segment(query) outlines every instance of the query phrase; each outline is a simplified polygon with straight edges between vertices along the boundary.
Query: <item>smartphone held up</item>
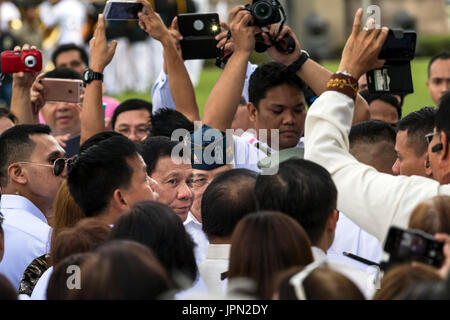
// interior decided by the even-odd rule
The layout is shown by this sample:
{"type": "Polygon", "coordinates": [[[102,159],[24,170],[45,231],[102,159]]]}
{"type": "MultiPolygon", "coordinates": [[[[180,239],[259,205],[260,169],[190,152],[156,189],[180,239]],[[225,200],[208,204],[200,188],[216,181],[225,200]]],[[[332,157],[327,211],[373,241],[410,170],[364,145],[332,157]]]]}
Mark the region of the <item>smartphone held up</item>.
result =
{"type": "Polygon", "coordinates": [[[112,1],[108,0],[106,4],[104,10],[104,14],[105,20],[139,20],[138,15],[139,12],[143,12],[144,8],[142,4],[136,1],[112,1]]]}

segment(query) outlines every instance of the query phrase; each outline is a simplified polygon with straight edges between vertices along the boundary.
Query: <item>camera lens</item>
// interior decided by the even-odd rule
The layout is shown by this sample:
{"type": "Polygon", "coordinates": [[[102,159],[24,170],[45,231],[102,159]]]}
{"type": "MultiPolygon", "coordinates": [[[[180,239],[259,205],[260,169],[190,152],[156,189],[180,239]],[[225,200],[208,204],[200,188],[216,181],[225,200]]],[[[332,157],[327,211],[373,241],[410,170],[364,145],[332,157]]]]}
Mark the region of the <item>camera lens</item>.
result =
{"type": "Polygon", "coordinates": [[[253,12],[254,17],[259,20],[265,20],[269,19],[272,15],[273,11],[272,7],[269,4],[262,2],[260,3],[255,4],[253,12]]]}
{"type": "Polygon", "coordinates": [[[193,26],[196,31],[202,31],[204,29],[204,25],[203,21],[199,20],[195,20],[193,26]]]}
{"type": "Polygon", "coordinates": [[[37,63],[37,60],[35,56],[30,55],[25,57],[24,62],[25,66],[29,68],[35,67],[37,63]]]}

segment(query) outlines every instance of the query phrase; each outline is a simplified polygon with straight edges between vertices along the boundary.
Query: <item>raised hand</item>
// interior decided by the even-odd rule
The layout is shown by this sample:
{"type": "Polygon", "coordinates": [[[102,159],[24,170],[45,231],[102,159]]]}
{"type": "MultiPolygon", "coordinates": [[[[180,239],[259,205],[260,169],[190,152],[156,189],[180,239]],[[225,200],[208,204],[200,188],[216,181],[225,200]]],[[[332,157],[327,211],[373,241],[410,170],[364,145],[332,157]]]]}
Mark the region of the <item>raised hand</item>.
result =
{"type": "Polygon", "coordinates": [[[155,12],[149,2],[145,0],[138,0],[144,7],[146,11],[138,13],[139,20],[139,24],[140,28],[149,34],[150,36],[159,41],[166,39],[170,35],[169,31],[162,20],[159,14],[155,12]]]}
{"type": "Polygon", "coordinates": [[[382,28],[374,28],[373,26],[375,22],[373,19],[369,20],[365,28],[361,32],[361,22],[363,14],[363,10],[361,8],[356,11],[352,32],[344,48],[339,68],[339,71],[348,71],[355,79],[359,79],[361,75],[370,70],[382,67],[384,65],[385,61],[377,59],[379,54],[388,34],[388,29],[384,27],[382,28]]]}
{"type": "Polygon", "coordinates": [[[103,73],[105,68],[111,61],[114,56],[117,45],[117,41],[113,40],[110,45],[108,45],[105,32],[105,21],[104,17],[101,13],[98,17],[97,27],[92,38],[89,43],[90,47],[90,56],[91,62],[90,66],[92,70],[96,72],[103,73]]]}

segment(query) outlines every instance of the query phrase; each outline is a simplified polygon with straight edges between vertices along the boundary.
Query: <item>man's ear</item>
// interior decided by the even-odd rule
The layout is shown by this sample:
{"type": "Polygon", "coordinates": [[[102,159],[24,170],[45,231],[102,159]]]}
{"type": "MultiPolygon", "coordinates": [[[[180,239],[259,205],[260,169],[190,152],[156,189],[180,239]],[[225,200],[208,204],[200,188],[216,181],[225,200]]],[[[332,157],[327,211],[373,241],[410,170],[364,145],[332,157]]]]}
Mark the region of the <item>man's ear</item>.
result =
{"type": "Polygon", "coordinates": [[[122,211],[126,211],[130,209],[130,208],[125,198],[123,193],[120,189],[116,189],[113,194],[113,198],[114,206],[122,211]]]}
{"type": "Polygon", "coordinates": [[[13,181],[19,184],[24,185],[28,182],[28,176],[26,170],[20,164],[14,163],[9,166],[7,171],[8,171],[9,178],[13,181]]]}
{"type": "Polygon", "coordinates": [[[441,142],[443,147],[440,155],[439,156],[442,161],[450,161],[449,156],[450,156],[449,153],[448,138],[445,132],[443,131],[442,130],[440,135],[441,137],[441,142]]]}
{"type": "Polygon", "coordinates": [[[428,152],[425,160],[424,162],[425,172],[426,176],[432,178],[432,170],[431,165],[429,159],[428,152]]]}
{"type": "Polygon", "coordinates": [[[327,228],[329,231],[334,232],[336,228],[338,220],[339,220],[339,211],[335,209],[334,209],[330,215],[328,219],[327,228]]]}
{"type": "Polygon", "coordinates": [[[247,105],[247,109],[249,116],[251,122],[256,122],[257,115],[258,111],[256,107],[253,103],[249,102],[247,105]]]}

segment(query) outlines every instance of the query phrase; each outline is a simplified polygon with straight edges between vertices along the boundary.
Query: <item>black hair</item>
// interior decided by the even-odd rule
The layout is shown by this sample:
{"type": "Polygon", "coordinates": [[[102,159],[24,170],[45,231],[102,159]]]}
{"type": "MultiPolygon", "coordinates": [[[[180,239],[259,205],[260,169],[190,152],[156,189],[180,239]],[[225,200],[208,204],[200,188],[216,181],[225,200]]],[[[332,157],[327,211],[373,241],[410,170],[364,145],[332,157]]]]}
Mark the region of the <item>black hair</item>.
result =
{"type": "Polygon", "coordinates": [[[397,123],[397,127],[399,131],[407,130],[407,142],[409,146],[413,148],[415,153],[418,157],[423,155],[427,150],[428,144],[425,138],[425,135],[433,131],[437,110],[436,108],[432,107],[425,107],[417,111],[411,113],[406,116],[397,123]]]}
{"type": "Polygon", "coordinates": [[[0,187],[5,188],[8,182],[8,174],[7,169],[10,164],[21,161],[28,161],[30,156],[34,149],[36,144],[30,139],[30,135],[37,134],[44,134],[48,135],[52,132],[49,126],[40,124],[24,124],[22,125],[17,125],[3,132],[0,136],[0,187]]]}
{"type": "Polygon", "coordinates": [[[398,100],[394,95],[383,93],[372,93],[367,90],[363,90],[365,91],[360,92],[360,95],[366,100],[369,105],[374,101],[376,100],[380,100],[386,103],[387,103],[395,108],[398,115],[398,119],[401,119],[402,115],[402,109],[400,104],[398,100]]]}
{"type": "Polygon", "coordinates": [[[81,75],[76,71],[72,69],[66,68],[58,68],[53,70],[46,73],[45,72],[44,78],[48,78],[65,79],[74,79],[83,80],[82,75],[81,75]]]}
{"type": "Polygon", "coordinates": [[[446,60],[450,59],[450,52],[446,51],[438,54],[431,58],[431,59],[428,66],[428,78],[430,77],[430,73],[432,64],[437,60],[446,60]]]}
{"type": "Polygon", "coordinates": [[[154,201],[145,201],[135,204],[131,210],[123,214],[115,224],[109,236],[109,240],[130,240],[138,242],[145,245],[151,249],[163,266],[167,270],[173,281],[178,287],[182,287],[177,278],[181,274],[192,282],[196,279],[198,269],[196,263],[194,252],[194,243],[191,237],[186,231],[180,218],[167,205],[154,201]]]}
{"type": "Polygon", "coordinates": [[[114,129],[117,118],[121,113],[129,111],[138,110],[147,110],[149,113],[151,117],[152,113],[152,109],[153,107],[151,103],[141,99],[129,99],[119,104],[119,105],[114,111],[111,121],[112,128],[114,129]]]}
{"type": "Polygon", "coordinates": [[[121,187],[126,188],[130,187],[133,171],[127,160],[139,154],[136,145],[126,137],[120,136],[114,136],[97,143],[85,149],[78,156],[69,166],[68,183],[69,189],[75,201],[87,217],[95,216],[106,209],[113,194],[116,189],[121,187]]]}
{"type": "Polygon", "coordinates": [[[18,120],[16,116],[7,109],[2,107],[0,107],[0,118],[5,118],[3,117],[9,118],[15,125],[18,121],[18,120]]]}
{"type": "Polygon", "coordinates": [[[81,47],[73,43],[69,43],[71,44],[65,44],[60,46],[56,48],[52,55],[52,61],[55,66],[56,66],[56,60],[58,56],[62,53],[73,50],[78,51],[82,60],[88,67],[89,63],[89,57],[86,51],[81,47]]]}
{"type": "Polygon", "coordinates": [[[257,68],[251,76],[249,83],[249,102],[253,103],[257,109],[258,108],[260,100],[264,99],[268,90],[281,85],[285,84],[299,89],[300,91],[305,92],[306,86],[304,82],[295,73],[290,71],[287,67],[279,63],[273,62],[269,62],[257,68]]]}
{"type": "Polygon", "coordinates": [[[239,220],[246,215],[256,210],[254,188],[256,181],[258,175],[254,172],[246,169],[234,169],[219,174],[208,186],[202,196],[201,205],[202,227],[204,232],[209,236],[222,237],[230,237],[239,220]]]}
{"type": "Polygon", "coordinates": [[[171,138],[173,132],[178,129],[184,129],[190,132],[194,132],[194,124],[188,118],[178,111],[166,108],[162,108],[164,109],[160,109],[152,115],[152,126],[150,136],[163,136],[171,138]]]}
{"type": "Polygon", "coordinates": [[[94,135],[88,139],[80,146],[79,153],[81,153],[92,146],[102,141],[110,138],[116,136],[122,136],[121,134],[113,131],[104,131],[94,135]]]}
{"type": "Polygon", "coordinates": [[[274,175],[259,175],[255,187],[255,193],[257,204],[257,211],[266,210],[279,211],[289,215],[301,224],[310,238],[313,244],[317,244],[324,233],[327,221],[332,212],[337,207],[337,189],[328,171],[319,165],[310,161],[301,159],[292,159],[280,164],[278,173],[274,175]]]}
{"type": "Polygon", "coordinates": [[[438,110],[437,111],[435,119],[435,125],[437,132],[439,132],[443,131],[446,133],[447,137],[450,137],[450,91],[449,91],[442,96],[440,105],[438,110]]]}
{"type": "Polygon", "coordinates": [[[362,143],[373,144],[378,142],[385,141],[391,142],[395,145],[396,137],[396,132],[394,128],[390,125],[382,121],[374,120],[359,123],[353,126],[350,131],[349,136],[350,147],[357,143],[362,143]]]}
{"type": "Polygon", "coordinates": [[[156,137],[149,137],[140,144],[140,151],[143,158],[147,166],[147,172],[150,177],[155,169],[159,159],[167,156],[171,156],[173,148],[177,146],[179,142],[172,141],[169,137],[158,136],[156,137]]]}

